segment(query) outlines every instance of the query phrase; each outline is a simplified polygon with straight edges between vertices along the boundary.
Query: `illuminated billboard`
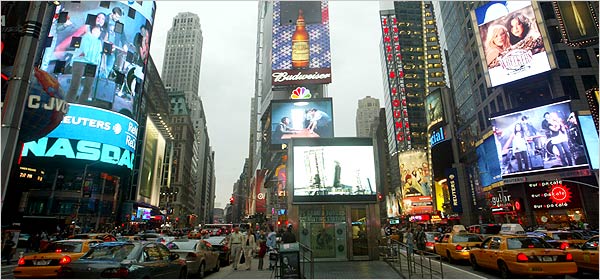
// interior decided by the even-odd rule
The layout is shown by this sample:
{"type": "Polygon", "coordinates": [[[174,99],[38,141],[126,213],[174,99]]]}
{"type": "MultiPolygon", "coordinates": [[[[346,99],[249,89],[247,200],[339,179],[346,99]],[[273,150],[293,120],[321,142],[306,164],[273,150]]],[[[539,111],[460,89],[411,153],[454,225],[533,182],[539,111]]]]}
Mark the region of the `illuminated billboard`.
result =
{"type": "Polygon", "coordinates": [[[426,105],[427,119],[428,123],[427,125],[428,129],[439,123],[443,122],[444,118],[444,114],[442,102],[441,90],[436,90],[426,96],[426,105]]]}
{"type": "Polygon", "coordinates": [[[402,187],[396,187],[396,197],[402,197],[402,204],[403,214],[407,215],[429,213],[433,212],[431,173],[427,158],[427,153],[424,151],[414,150],[400,153],[398,155],[402,187]]]}
{"type": "Polygon", "coordinates": [[[570,109],[570,101],[562,101],[529,109],[498,116],[491,118],[497,150],[497,159],[500,165],[502,176],[540,171],[578,167],[583,167],[587,165],[581,137],[577,137],[579,129],[574,114],[570,109]]]}
{"type": "Polygon", "coordinates": [[[58,126],[45,137],[38,140],[25,143],[22,153],[22,157],[49,157],[62,156],[72,159],[99,161],[127,167],[132,170],[138,131],[138,123],[132,119],[117,113],[84,105],[71,104],[68,112],[58,126]]]}
{"type": "Polygon", "coordinates": [[[502,180],[500,164],[501,160],[498,155],[496,144],[496,138],[492,137],[487,137],[478,147],[477,145],[476,151],[478,159],[478,163],[480,182],[481,186],[487,187],[501,180],[502,180]]]}
{"type": "Polygon", "coordinates": [[[326,84],[331,83],[331,59],[329,30],[328,1],[273,1],[272,59],[272,85],[326,84]]]}
{"type": "Polygon", "coordinates": [[[474,10],[479,31],[479,37],[482,48],[480,50],[485,61],[489,77],[488,85],[494,87],[551,70],[551,62],[548,57],[549,52],[540,31],[531,2],[525,1],[492,1],[474,10]]]}
{"type": "Polygon", "coordinates": [[[159,201],[160,180],[166,142],[151,119],[147,117],[146,122],[146,129],[145,131],[142,158],[142,165],[141,167],[138,187],[139,193],[138,201],[142,201],[154,205],[158,205],[159,201]]]}
{"type": "Polygon", "coordinates": [[[598,19],[591,2],[587,1],[557,1],[552,3],[559,9],[556,14],[559,21],[562,35],[565,43],[573,47],[581,47],[582,45],[595,44],[597,45],[598,39],[598,19]]]}
{"type": "Polygon", "coordinates": [[[592,115],[580,115],[578,117],[579,123],[584,140],[587,153],[588,157],[588,161],[592,169],[598,170],[599,166],[599,157],[600,157],[598,132],[594,123],[592,115]]]}
{"type": "Polygon", "coordinates": [[[581,207],[581,199],[577,187],[564,183],[560,180],[553,181],[546,181],[527,183],[526,192],[529,205],[534,210],[550,210],[555,209],[576,208],[581,207]]]}
{"type": "Polygon", "coordinates": [[[151,34],[156,4],[152,1],[87,1],[75,2],[61,1],[57,7],[50,32],[40,69],[56,75],[67,96],[66,100],[71,103],[83,104],[110,110],[132,117],[136,115],[139,105],[149,52],[151,34]]]}
{"type": "Polygon", "coordinates": [[[330,138],[334,137],[333,119],[332,98],[326,98],[322,99],[290,100],[272,100],[271,136],[271,145],[277,145],[288,143],[291,138],[330,138]]]}
{"type": "Polygon", "coordinates": [[[321,138],[307,139],[296,138],[291,141],[291,159],[292,165],[289,182],[293,184],[293,202],[376,202],[377,184],[375,174],[375,160],[372,139],[368,138],[335,138],[329,139],[321,138]]]}

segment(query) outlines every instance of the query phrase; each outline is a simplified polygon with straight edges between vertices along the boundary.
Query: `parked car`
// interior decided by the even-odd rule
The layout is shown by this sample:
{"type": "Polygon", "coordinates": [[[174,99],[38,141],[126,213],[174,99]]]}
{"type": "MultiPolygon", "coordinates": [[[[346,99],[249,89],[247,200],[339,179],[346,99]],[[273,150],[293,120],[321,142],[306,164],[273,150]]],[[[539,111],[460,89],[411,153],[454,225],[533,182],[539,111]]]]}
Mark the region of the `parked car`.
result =
{"type": "Polygon", "coordinates": [[[15,278],[56,278],[58,275],[57,271],[60,267],[80,258],[94,246],[102,242],[101,240],[93,239],[70,239],[66,240],[51,242],[39,253],[24,256],[19,259],[17,267],[13,271],[15,278]]]}
{"type": "Polygon", "coordinates": [[[195,274],[200,278],[204,278],[207,271],[212,270],[210,271],[216,272],[220,270],[220,266],[219,253],[213,249],[211,244],[203,240],[191,239],[193,240],[186,240],[178,241],[180,240],[171,241],[165,245],[171,250],[171,252],[179,254],[180,259],[184,259],[187,263],[188,270],[190,274],[195,274]]]}
{"type": "Polygon", "coordinates": [[[467,261],[469,260],[469,251],[477,245],[481,244],[482,240],[480,238],[477,234],[462,232],[454,232],[450,233],[445,233],[440,242],[434,243],[434,252],[438,254],[442,257],[447,258],[450,263],[460,260],[467,261]]]}
{"type": "Polygon", "coordinates": [[[105,242],[94,247],[79,259],[64,266],[59,270],[59,278],[96,278],[132,278],[136,279],[147,278],[187,278],[187,268],[185,260],[179,259],[179,255],[171,252],[166,246],[160,243],[152,242],[128,242],[105,242]]]}
{"type": "Polygon", "coordinates": [[[470,250],[470,260],[472,267],[476,270],[483,267],[499,271],[503,278],[509,278],[514,275],[532,276],[538,278],[544,276],[562,277],[566,275],[574,274],[578,271],[572,254],[563,250],[555,249],[541,238],[524,235],[497,235],[486,238],[479,246],[470,250]]]}
{"type": "Polygon", "coordinates": [[[572,249],[567,251],[572,254],[578,269],[578,273],[581,274],[584,272],[589,272],[597,274],[599,273],[599,253],[600,253],[598,245],[599,241],[599,236],[597,235],[584,242],[579,249],[572,249]]]}
{"type": "Polygon", "coordinates": [[[85,233],[81,234],[77,234],[71,237],[73,239],[97,239],[102,240],[105,242],[110,242],[117,241],[117,239],[114,235],[107,233],[85,233]]]}
{"type": "Polygon", "coordinates": [[[218,252],[219,254],[220,265],[222,266],[226,266],[230,264],[231,264],[231,254],[230,249],[228,246],[228,238],[225,236],[211,236],[211,237],[204,239],[204,240],[212,245],[213,251],[218,252]]]}

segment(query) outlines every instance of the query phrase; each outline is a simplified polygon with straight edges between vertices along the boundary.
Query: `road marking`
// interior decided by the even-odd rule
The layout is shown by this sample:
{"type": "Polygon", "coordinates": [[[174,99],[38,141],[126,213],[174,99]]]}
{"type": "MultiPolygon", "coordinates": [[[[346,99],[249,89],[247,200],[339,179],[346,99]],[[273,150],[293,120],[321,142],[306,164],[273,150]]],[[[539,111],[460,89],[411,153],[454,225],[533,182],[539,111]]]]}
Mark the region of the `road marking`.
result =
{"type": "MultiPolygon", "coordinates": [[[[444,269],[448,267],[452,268],[456,270],[458,270],[476,277],[479,279],[489,279],[487,278],[482,276],[474,273],[452,265],[442,262],[444,269]]],[[[435,262],[437,262],[439,265],[440,261],[438,260],[433,259],[430,261],[435,262]]]]}

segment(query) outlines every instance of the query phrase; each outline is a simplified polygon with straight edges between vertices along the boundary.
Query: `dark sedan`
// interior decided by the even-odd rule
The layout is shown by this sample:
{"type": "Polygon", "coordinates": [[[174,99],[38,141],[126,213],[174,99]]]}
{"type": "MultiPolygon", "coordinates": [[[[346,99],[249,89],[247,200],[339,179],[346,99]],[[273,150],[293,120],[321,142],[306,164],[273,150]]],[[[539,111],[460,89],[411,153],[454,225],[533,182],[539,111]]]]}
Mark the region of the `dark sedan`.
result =
{"type": "Polygon", "coordinates": [[[179,254],[171,253],[167,247],[161,243],[149,242],[106,242],[94,247],[79,259],[69,264],[62,267],[59,272],[59,278],[133,278],[137,279],[144,278],[187,278],[187,268],[185,260],[179,259],[179,254]]]}
{"type": "Polygon", "coordinates": [[[231,264],[231,253],[229,248],[228,247],[228,240],[226,236],[211,236],[211,237],[204,239],[204,240],[212,245],[213,251],[218,252],[219,254],[220,265],[224,267],[224,266],[231,264]]]}

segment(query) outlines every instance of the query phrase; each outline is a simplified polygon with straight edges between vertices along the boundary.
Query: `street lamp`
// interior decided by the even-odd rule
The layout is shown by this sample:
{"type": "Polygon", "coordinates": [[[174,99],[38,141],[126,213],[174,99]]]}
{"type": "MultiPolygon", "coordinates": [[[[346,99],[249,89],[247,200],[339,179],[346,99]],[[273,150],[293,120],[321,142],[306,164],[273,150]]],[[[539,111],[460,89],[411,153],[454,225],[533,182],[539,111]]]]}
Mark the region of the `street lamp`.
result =
{"type": "MultiPolygon", "coordinates": [[[[85,184],[87,177],[87,173],[88,167],[102,162],[100,161],[96,161],[85,165],[83,173],[82,180],[80,188],[80,194],[79,196],[74,220],[77,221],[79,218],[79,213],[81,206],[83,196],[83,192],[85,184]]],[[[75,229],[76,223],[73,228],[73,234],[75,234],[75,229]]]]}

